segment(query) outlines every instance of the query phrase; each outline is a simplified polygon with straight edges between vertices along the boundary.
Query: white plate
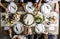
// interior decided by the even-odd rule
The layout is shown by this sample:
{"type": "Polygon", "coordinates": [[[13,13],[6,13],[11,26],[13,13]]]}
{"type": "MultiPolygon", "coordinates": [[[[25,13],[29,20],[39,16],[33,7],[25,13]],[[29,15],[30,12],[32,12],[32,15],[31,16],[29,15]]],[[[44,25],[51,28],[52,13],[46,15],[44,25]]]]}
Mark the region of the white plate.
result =
{"type": "Polygon", "coordinates": [[[49,16],[49,15],[51,11],[51,6],[49,4],[45,3],[41,6],[41,12],[43,12],[43,14],[49,16]]]}
{"type": "Polygon", "coordinates": [[[8,4],[8,8],[10,12],[11,13],[16,13],[17,9],[17,5],[13,2],[10,2],[9,6],[8,4]]]}
{"type": "Polygon", "coordinates": [[[23,18],[23,20],[24,24],[29,25],[31,25],[34,21],[34,19],[33,15],[29,14],[26,14],[23,18]]]}
{"type": "Polygon", "coordinates": [[[35,8],[32,6],[32,2],[28,2],[26,5],[25,11],[30,13],[34,13],[33,12],[35,8]]]}
{"type": "Polygon", "coordinates": [[[14,32],[17,34],[19,34],[23,32],[24,31],[23,24],[20,22],[15,23],[15,26],[13,28],[14,32]]]}
{"type": "Polygon", "coordinates": [[[39,34],[44,32],[45,30],[45,26],[42,24],[37,24],[35,27],[35,32],[39,34]]]}

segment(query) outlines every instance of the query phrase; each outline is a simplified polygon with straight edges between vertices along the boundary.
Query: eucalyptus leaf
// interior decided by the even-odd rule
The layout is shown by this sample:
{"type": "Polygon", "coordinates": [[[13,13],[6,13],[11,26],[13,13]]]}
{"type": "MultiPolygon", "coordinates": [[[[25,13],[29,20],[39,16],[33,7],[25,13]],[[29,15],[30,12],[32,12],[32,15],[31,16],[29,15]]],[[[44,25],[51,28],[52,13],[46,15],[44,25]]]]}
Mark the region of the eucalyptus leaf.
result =
{"type": "Polygon", "coordinates": [[[45,16],[40,17],[42,16],[35,16],[35,20],[38,22],[35,23],[39,24],[43,23],[44,19],[45,21],[45,16]]]}

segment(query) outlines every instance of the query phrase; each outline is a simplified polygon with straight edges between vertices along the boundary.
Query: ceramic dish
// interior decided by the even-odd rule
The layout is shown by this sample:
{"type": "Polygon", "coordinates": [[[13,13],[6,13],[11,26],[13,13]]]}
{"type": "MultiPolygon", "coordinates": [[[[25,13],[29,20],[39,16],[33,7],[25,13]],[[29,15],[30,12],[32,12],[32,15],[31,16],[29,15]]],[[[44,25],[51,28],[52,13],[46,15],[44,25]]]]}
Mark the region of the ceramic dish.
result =
{"type": "Polygon", "coordinates": [[[49,15],[51,11],[52,10],[50,5],[48,3],[44,3],[41,7],[41,12],[43,12],[43,14],[49,16],[49,15]]]}
{"type": "Polygon", "coordinates": [[[32,25],[34,22],[34,16],[31,14],[25,14],[23,18],[23,23],[26,25],[32,25]]]}
{"type": "Polygon", "coordinates": [[[31,14],[26,14],[25,16],[24,14],[23,21],[25,25],[30,25],[34,23],[34,16],[31,14]]]}
{"type": "Polygon", "coordinates": [[[16,22],[13,28],[13,29],[16,34],[20,34],[24,31],[23,24],[20,22],[16,22]]]}
{"type": "Polygon", "coordinates": [[[11,1],[9,5],[8,4],[8,8],[10,12],[11,13],[16,13],[17,9],[18,9],[16,4],[15,3],[11,1]]]}
{"type": "Polygon", "coordinates": [[[34,9],[33,4],[32,6],[32,2],[28,2],[26,5],[25,10],[26,12],[33,13],[34,9]]]}
{"type": "Polygon", "coordinates": [[[35,27],[35,32],[38,34],[43,33],[45,30],[45,26],[42,24],[37,24],[35,27]]]}

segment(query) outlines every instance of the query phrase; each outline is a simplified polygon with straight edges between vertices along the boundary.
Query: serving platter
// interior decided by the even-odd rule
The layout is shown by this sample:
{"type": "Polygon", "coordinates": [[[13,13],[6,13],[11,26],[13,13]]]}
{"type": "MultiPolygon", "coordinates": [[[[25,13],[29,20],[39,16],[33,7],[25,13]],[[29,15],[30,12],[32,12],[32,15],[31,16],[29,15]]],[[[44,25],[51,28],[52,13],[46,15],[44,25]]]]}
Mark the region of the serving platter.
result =
{"type": "Polygon", "coordinates": [[[23,18],[23,23],[26,25],[32,25],[34,22],[34,16],[31,14],[25,14],[23,18]]]}

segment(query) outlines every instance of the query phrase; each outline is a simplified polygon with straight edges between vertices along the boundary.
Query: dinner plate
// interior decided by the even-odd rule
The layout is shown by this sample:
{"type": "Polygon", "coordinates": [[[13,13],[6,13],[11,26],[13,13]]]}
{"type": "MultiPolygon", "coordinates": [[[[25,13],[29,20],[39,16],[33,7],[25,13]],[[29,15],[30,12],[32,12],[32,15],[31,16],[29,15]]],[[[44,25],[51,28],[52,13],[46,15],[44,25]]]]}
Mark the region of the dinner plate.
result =
{"type": "Polygon", "coordinates": [[[52,10],[50,5],[48,3],[44,3],[41,7],[41,12],[45,15],[49,16],[49,15],[51,11],[52,10]]]}
{"type": "Polygon", "coordinates": [[[34,22],[34,18],[32,14],[26,14],[25,16],[24,14],[23,21],[25,25],[32,25],[34,22]]]}
{"type": "Polygon", "coordinates": [[[17,9],[17,5],[13,2],[11,1],[9,5],[8,4],[8,8],[10,12],[11,13],[16,13],[17,9]]]}
{"type": "Polygon", "coordinates": [[[28,2],[26,5],[25,10],[26,12],[33,13],[33,12],[35,8],[33,7],[32,2],[28,2]]]}
{"type": "Polygon", "coordinates": [[[23,24],[21,22],[17,22],[17,24],[16,22],[13,28],[13,29],[16,34],[20,34],[24,31],[23,24]]]}
{"type": "Polygon", "coordinates": [[[45,30],[45,26],[42,24],[37,24],[35,27],[35,32],[38,34],[43,33],[45,30]]]}

